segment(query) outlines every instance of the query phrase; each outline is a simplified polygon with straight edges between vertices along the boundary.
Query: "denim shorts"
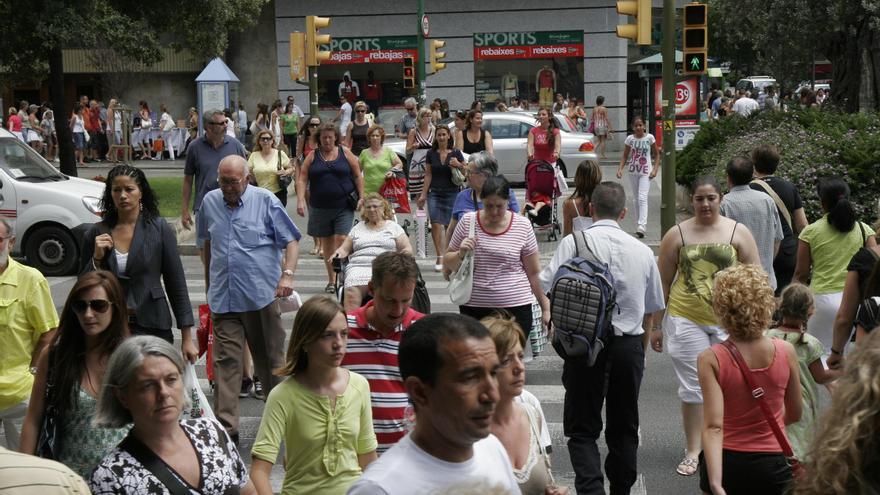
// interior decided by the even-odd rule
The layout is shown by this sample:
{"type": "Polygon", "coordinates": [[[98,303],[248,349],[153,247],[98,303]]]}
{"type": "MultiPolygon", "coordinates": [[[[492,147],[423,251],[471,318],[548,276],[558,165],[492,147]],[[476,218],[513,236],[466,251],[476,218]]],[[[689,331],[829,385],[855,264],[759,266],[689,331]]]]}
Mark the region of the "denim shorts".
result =
{"type": "Polygon", "coordinates": [[[348,208],[331,208],[329,209],[309,207],[308,234],[313,237],[322,238],[330,237],[334,235],[347,235],[351,230],[354,218],[354,211],[348,208]]]}
{"type": "Polygon", "coordinates": [[[73,133],[73,139],[74,145],[76,150],[84,150],[86,146],[85,136],[84,133],[80,133],[76,132],[78,133],[73,133]]]}
{"type": "Polygon", "coordinates": [[[431,223],[443,225],[449,225],[451,219],[453,206],[459,191],[455,190],[443,190],[435,191],[433,189],[429,191],[427,199],[428,209],[431,223]]]}

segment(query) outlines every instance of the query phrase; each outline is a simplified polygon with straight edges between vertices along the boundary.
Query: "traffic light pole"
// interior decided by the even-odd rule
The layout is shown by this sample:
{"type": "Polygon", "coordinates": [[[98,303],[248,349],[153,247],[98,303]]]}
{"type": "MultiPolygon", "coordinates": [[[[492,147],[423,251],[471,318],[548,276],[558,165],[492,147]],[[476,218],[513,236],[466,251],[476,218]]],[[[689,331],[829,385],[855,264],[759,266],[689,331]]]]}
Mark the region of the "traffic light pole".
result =
{"type": "Polygon", "coordinates": [[[318,66],[309,66],[309,109],[310,116],[319,116],[318,109],[318,66]]]}
{"type": "Polygon", "coordinates": [[[675,0],[664,0],[663,10],[662,65],[662,111],[663,129],[662,152],[661,231],[664,235],[676,222],[676,178],[675,121],[675,88],[677,83],[675,70],[677,66],[675,59],[675,0]]]}
{"type": "Polygon", "coordinates": [[[417,56],[416,71],[417,97],[419,106],[424,106],[426,102],[426,85],[425,56],[425,38],[423,33],[422,22],[424,15],[424,0],[417,0],[418,7],[417,20],[417,56]]]}

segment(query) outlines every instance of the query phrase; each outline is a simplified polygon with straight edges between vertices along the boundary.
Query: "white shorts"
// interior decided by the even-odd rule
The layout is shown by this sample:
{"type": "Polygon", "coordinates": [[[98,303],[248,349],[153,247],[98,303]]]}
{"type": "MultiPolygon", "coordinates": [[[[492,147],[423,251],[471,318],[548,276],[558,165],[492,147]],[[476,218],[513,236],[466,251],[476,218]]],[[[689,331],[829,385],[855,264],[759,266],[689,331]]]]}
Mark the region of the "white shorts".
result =
{"type": "Polygon", "coordinates": [[[682,402],[692,404],[701,404],[703,399],[697,372],[697,359],[700,354],[714,344],[722,342],[727,339],[727,333],[717,325],[699,325],[683,317],[671,316],[667,314],[663,322],[664,342],[668,353],[672,359],[675,372],[679,381],[678,396],[682,402]]]}
{"type": "Polygon", "coordinates": [[[825,294],[814,294],[814,313],[807,323],[807,332],[818,339],[822,343],[823,347],[822,362],[824,364],[830,355],[833,339],[833,327],[839,307],[842,301],[842,292],[825,294]]]}

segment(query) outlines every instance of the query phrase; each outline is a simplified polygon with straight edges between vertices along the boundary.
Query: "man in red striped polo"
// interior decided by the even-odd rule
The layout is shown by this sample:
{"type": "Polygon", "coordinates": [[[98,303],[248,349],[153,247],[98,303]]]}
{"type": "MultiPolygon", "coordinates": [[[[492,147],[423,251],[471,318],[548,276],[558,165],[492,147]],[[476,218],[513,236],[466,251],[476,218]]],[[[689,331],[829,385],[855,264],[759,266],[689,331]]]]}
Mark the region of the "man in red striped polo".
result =
{"type": "Polygon", "coordinates": [[[398,362],[398,347],[403,334],[412,323],[425,315],[410,308],[419,272],[415,260],[411,255],[392,252],[387,252],[378,256],[372,263],[372,277],[368,286],[374,298],[362,307],[348,314],[349,333],[347,350],[342,365],[368,379],[370,387],[374,428],[379,445],[378,452],[383,453],[406,434],[405,413],[408,403],[408,396],[401,378],[398,362]]]}

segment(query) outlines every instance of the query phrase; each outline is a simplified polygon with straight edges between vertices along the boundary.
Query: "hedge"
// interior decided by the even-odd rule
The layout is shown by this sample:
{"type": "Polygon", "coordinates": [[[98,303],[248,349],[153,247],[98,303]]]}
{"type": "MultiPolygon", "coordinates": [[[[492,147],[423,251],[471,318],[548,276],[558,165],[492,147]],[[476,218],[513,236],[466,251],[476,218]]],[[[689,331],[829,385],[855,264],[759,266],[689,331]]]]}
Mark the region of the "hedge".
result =
{"type": "Polygon", "coordinates": [[[677,157],[676,182],[687,186],[698,176],[709,175],[716,176],[721,184],[726,184],[725,167],[730,158],[737,155],[748,155],[757,145],[769,143],[777,146],[781,156],[780,165],[776,175],[789,180],[795,184],[804,200],[807,217],[813,221],[822,215],[816,188],[819,179],[832,176],[842,177],[851,187],[853,201],[862,220],[871,222],[877,218],[880,193],[880,114],[874,113],[849,114],[825,109],[799,109],[788,112],[760,112],[747,117],[735,115],[715,121],[704,122],[693,140],[677,157]]]}

